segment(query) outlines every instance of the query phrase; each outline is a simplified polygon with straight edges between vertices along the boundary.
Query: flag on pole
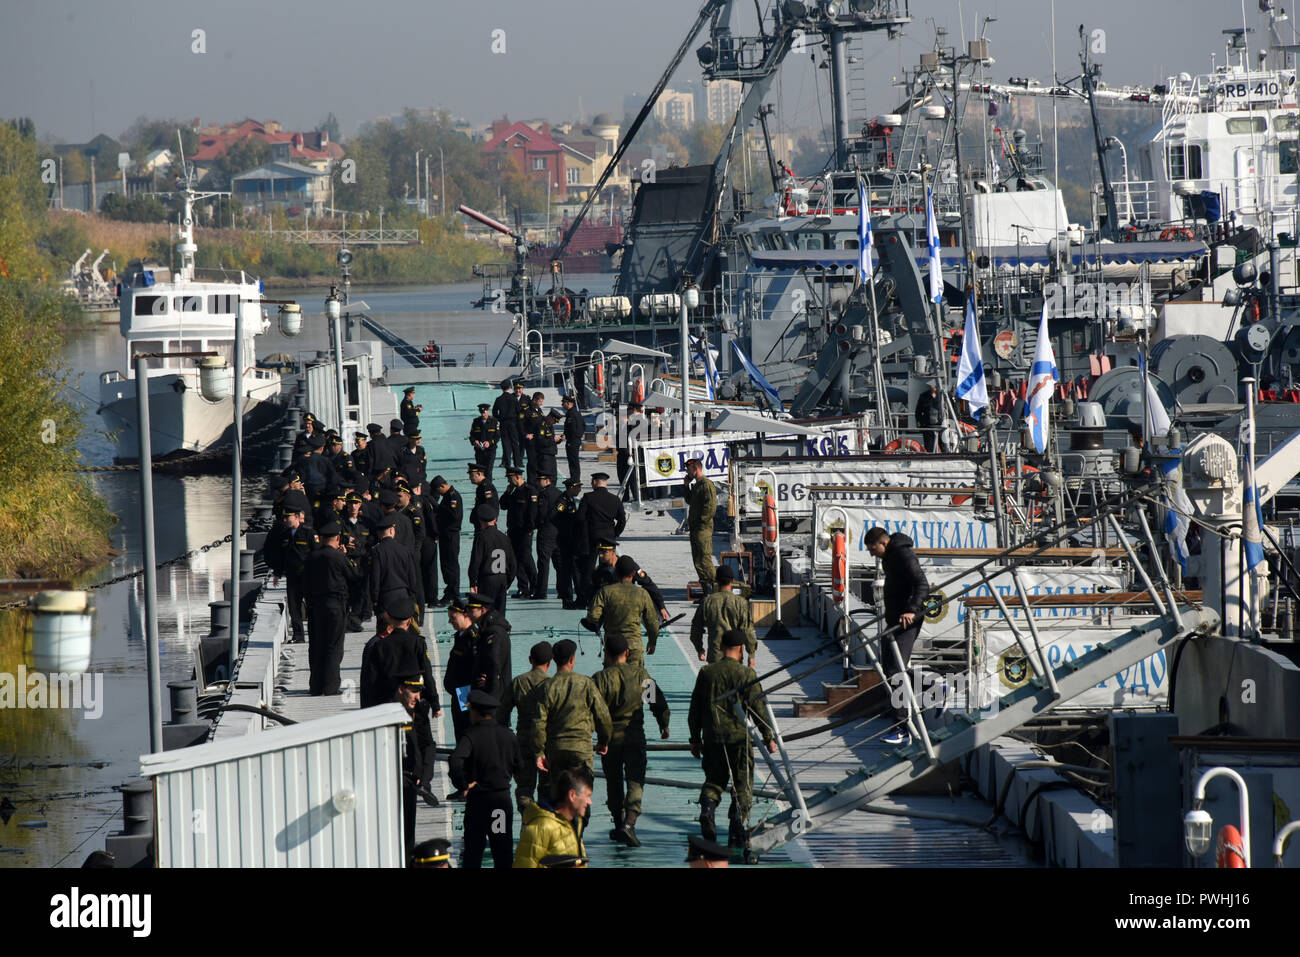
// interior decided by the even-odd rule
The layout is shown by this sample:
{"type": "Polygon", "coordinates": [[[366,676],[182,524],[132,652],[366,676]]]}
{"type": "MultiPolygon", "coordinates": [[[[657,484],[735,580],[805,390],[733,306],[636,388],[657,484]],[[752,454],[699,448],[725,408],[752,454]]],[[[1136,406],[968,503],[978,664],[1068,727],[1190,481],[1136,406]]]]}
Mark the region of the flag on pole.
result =
{"type": "Polygon", "coordinates": [[[860,282],[870,282],[874,272],[873,255],[873,237],[867,193],[864,181],[859,178],[859,194],[860,204],[858,229],[859,249],[859,260],[858,265],[860,282]]]}
{"type": "Polygon", "coordinates": [[[931,301],[941,304],[943,296],[943,284],[939,250],[939,239],[933,206],[931,187],[926,187],[927,242],[929,254],[929,290],[931,301]]]}
{"type": "Polygon", "coordinates": [[[706,339],[702,337],[698,338],[691,336],[691,342],[696,348],[696,357],[701,359],[704,367],[704,378],[706,395],[709,400],[716,400],[716,391],[721,382],[721,378],[714,362],[712,352],[706,339]]]}
{"type": "Polygon", "coordinates": [[[972,416],[977,420],[981,419],[983,409],[989,405],[988,393],[977,328],[974,297],[973,292],[968,301],[962,349],[957,371],[956,398],[967,400],[972,416]]]}
{"type": "Polygon", "coordinates": [[[752,381],[769,399],[777,411],[783,411],[783,406],[779,393],[754,365],[741,349],[736,341],[732,340],[732,346],[739,360],[752,381]]]}
{"type": "Polygon", "coordinates": [[[1048,328],[1048,306],[1045,300],[1041,317],[1036,351],[1029,381],[1026,421],[1037,452],[1042,455],[1046,450],[1050,429],[1050,398],[1054,390],[1053,383],[1059,379],[1048,328]]]}
{"type": "Polygon", "coordinates": [[[1261,530],[1263,525],[1262,513],[1259,498],[1259,491],[1256,483],[1254,464],[1254,425],[1252,421],[1243,422],[1241,432],[1242,440],[1246,447],[1246,473],[1243,494],[1243,542],[1246,571],[1253,571],[1264,559],[1261,530]]]}
{"type": "MultiPolygon", "coordinates": [[[[1172,554],[1185,572],[1189,553],[1186,540],[1190,525],[1190,517],[1193,513],[1193,506],[1181,483],[1181,448],[1170,448],[1171,457],[1163,460],[1160,467],[1162,473],[1169,482],[1169,494],[1163,497],[1165,512],[1164,531],[1172,554]]],[[[1144,359],[1139,351],[1138,359],[1146,390],[1146,411],[1144,423],[1144,441],[1149,449],[1153,437],[1168,435],[1171,423],[1163,403],[1148,376],[1144,359]]]]}

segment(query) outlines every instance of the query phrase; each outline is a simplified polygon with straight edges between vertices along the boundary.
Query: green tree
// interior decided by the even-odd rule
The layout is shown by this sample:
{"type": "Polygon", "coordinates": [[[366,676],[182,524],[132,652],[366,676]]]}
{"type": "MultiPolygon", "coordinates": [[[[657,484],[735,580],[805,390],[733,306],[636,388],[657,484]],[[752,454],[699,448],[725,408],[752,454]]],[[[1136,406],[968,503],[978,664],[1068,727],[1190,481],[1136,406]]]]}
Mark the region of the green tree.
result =
{"type": "Polygon", "coordinates": [[[327,132],[331,141],[340,143],[341,135],[339,122],[334,113],[330,111],[326,118],[317,124],[316,129],[327,132]]]}
{"type": "Polygon", "coordinates": [[[214,170],[218,175],[223,187],[230,187],[234,177],[266,164],[270,161],[270,146],[262,140],[249,136],[243,140],[231,145],[222,156],[214,164],[214,170]]]}

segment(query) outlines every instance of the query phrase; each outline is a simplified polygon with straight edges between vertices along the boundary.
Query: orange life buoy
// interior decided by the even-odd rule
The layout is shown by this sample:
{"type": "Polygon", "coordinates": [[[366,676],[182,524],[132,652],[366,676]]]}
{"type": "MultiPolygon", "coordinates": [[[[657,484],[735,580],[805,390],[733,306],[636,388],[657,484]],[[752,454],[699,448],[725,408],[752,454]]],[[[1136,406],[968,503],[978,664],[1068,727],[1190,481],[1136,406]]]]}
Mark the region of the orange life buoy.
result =
{"type": "Polygon", "coordinates": [[[963,505],[973,497],[968,494],[958,494],[951,497],[951,504],[954,506],[959,506],[963,505]]]}
{"type": "Polygon", "coordinates": [[[1194,233],[1190,229],[1183,227],[1170,227],[1163,230],[1159,237],[1161,241],[1180,240],[1190,240],[1194,238],[1194,233]]]}
{"type": "Polygon", "coordinates": [[[887,444],[882,451],[887,454],[912,453],[923,453],[925,450],[923,445],[917,440],[910,438],[903,438],[894,440],[887,444]]]}
{"type": "Polygon", "coordinates": [[[834,595],[834,600],[838,603],[843,602],[847,584],[847,560],[846,537],[843,532],[837,530],[832,539],[832,587],[834,595]]]}
{"type": "Polygon", "coordinates": [[[605,394],[605,381],[604,366],[602,362],[595,365],[595,375],[596,391],[599,396],[603,397],[605,394]]]}
{"type": "Polygon", "coordinates": [[[638,379],[633,387],[632,400],[635,403],[643,403],[645,399],[645,388],[643,379],[638,379]]]}
{"type": "Polygon", "coordinates": [[[1216,845],[1216,868],[1246,868],[1246,863],[1244,853],[1244,842],[1240,833],[1234,825],[1226,825],[1219,830],[1216,845]]]}
{"type": "Polygon", "coordinates": [[[552,300],[552,309],[556,316],[561,322],[566,321],[570,318],[572,311],[572,306],[571,302],[567,296],[560,295],[552,300]]]}
{"type": "Polygon", "coordinates": [[[773,495],[769,492],[765,497],[763,508],[763,516],[762,521],[763,539],[768,556],[774,556],[778,533],[776,503],[773,495]]]}
{"type": "MultiPolygon", "coordinates": [[[[1004,475],[1004,490],[1011,493],[1014,489],[1016,474],[1016,468],[1012,466],[1006,469],[1004,475]]],[[[1031,521],[1036,521],[1041,515],[1041,506],[1037,504],[1031,504],[1028,510],[1031,521]]],[[[1020,475],[1025,476],[1039,473],[1039,469],[1030,465],[1020,465],[1020,475]]]]}

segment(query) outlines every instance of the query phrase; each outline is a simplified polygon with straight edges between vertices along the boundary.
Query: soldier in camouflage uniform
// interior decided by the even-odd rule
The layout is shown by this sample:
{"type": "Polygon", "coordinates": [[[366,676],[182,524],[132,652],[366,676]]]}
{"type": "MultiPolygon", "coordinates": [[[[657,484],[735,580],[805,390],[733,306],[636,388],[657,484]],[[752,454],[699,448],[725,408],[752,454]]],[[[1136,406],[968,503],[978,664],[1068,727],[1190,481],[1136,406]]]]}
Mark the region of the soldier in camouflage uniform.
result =
{"type": "Polygon", "coordinates": [[[629,663],[644,666],[645,655],[654,653],[658,636],[660,620],[649,593],[634,582],[638,566],[629,556],[622,556],[616,564],[615,571],[619,578],[618,582],[603,587],[596,595],[583,625],[593,631],[603,627],[606,641],[618,634],[627,640],[629,648],[629,663]],[[644,625],[648,640],[643,646],[641,626],[644,625]]]}
{"type": "Polygon", "coordinates": [[[688,719],[692,756],[701,759],[706,780],[700,794],[700,822],[702,836],[711,841],[716,839],[715,812],[730,778],[733,790],[730,811],[729,845],[744,846],[747,842],[745,822],[752,804],[753,755],[748,730],[736,712],[734,698],[739,697],[746,712],[757,728],[769,753],[777,752],[768,707],[754,671],[741,663],[746,638],[739,629],[724,634],[722,641],[723,656],[718,662],[707,665],[700,671],[692,694],[688,719]]]}
{"type": "Polygon", "coordinates": [[[614,824],[610,839],[634,847],[641,846],[634,829],[640,812],[647,765],[643,705],[648,703],[658,723],[662,740],[669,737],[669,708],[663,695],[642,666],[628,662],[629,646],[623,635],[608,636],[605,645],[605,668],[592,678],[610,713],[613,728],[608,751],[600,758],[607,785],[607,802],[614,824]]]}
{"type": "Polygon", "coordinates": [[[688,493],[688,511],[687,522],[690,540],[692,562],[696,571],[703,594],[707,596],[713,589],[715,576],[712,554],[713,525],[717,504],[716,486],[704,474],[703,463],[698,459],[690,459],[686,464],[687,473],[691,481],[688,493]]]}
{"type": "Polygon", "coordinates": [[[504,687],[497,719],[501,725],[508,727],[511,709],[519,711],[516,732],[522,754],[522,762],[516,777],[516,801],[521,814],[525,805],[532,802],[535,789],[546,794],[549,787],[548,775],[540,774],[536,764],[537,754],[531,750],[538,698],[551,678],[549,673],[553,654],[550,642],[542,641],[532,647],[529,654],[530,670],[515,677],[504,687]]]}
{"type": "Polygon", "coordinates": [[[588,774],[592,773],[593,759],[592,735],[597,737],[596,752],[606,754],[613,729],[608,708],[591,679],[574,671],[577,644],[566,638],[553,645],[553,656],[557,671],[556,676],[545,684],[537,699],[537,708],[531,743],[538,769],[549,773],[553,778],[566,769],[583,768],[588,774]]]}
{"type": "Polygon", "coordinates": [[[729,630],[738,629],[744,633],[750,668],[753,668],[757,645],[751,606],[745,598],[731,590],[734,574],[730,567],[722,566],[717,569],[715,579],[717,588],[699,603],[691,625],[691,641],[701,661],[716,662],[722,657],[721,639],[729,630]],[[707,655],[703,641],[706,629],[708,636],[707,655]]]}

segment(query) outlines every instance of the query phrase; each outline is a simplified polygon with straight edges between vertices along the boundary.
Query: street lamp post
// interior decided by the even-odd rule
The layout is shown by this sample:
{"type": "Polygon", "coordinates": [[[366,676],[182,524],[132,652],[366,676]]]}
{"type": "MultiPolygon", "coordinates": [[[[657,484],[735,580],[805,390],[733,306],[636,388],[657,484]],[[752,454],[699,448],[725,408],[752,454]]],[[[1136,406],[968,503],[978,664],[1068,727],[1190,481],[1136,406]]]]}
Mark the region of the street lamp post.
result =
{"type": "Polygon", "coordinates": [[[420,163],[420,157],[422,150],[418,149],[415,152],[415,171],[416,205],[417,213],[420,208],[420,174],[421,170],[420,163]]]}
{"type": "Polygon", "coordinates": [[[233,681],[234,670],[239,647],[240,630],[239,625],[242,482],[242,458],[243,364],[243,316],[244,304],[240,302],[236,304],[234,328],[233,411],[231,549],[231,598],[232,618],[230,632],[230,675],[233,681]]]}
{"type": "Polygon", "coordinates": [[[442,147],[439,147],[440,169],[440,191],[441,215],[446,217],[446,201],[445,178],[445,162],[442,147]]]}
{"type": "Polygon", "coordinates": [[[331,285],[329,294],[325,301],[326,314],[331,324],[331,332],[333,339],[335,365],[338,427],[341,436],[345,430],[344,415],[344,377],[342,355],[342,342],[340,324],[342,304],[336,285],[331,285]]]}
{"type": "Polygon", "coordinates": [[[687,275],[680,299],[680,347],[681,359],[680,364],[682,395],[681,404],[683,434],[687,434],[690,421],[689,386],[690,359],[689,348],[689,312],[699,305],[699,292],[692,279],[687,275]]]}
{"type": "Polygon", "coordinates": [[[1249,797],[1246,783],[1239,773],[1228,767],[1213,767],[1204,772],[1197,781],[1194,791],[1193,807],[1184,818],[1185,843],[1190,854],[1197,858],[1209,850],[1212,834],[1212,818],[1202,807],[1208,782],[1217,777],[1227,777],[1235,783],[1238,791],[1240,831],[1242,842],[1242,856],[1248,869],[1251,865],[1251,854],[1249,832],[1248,801],[1249,797]]]}

